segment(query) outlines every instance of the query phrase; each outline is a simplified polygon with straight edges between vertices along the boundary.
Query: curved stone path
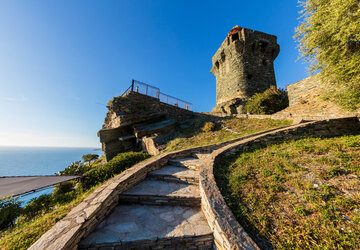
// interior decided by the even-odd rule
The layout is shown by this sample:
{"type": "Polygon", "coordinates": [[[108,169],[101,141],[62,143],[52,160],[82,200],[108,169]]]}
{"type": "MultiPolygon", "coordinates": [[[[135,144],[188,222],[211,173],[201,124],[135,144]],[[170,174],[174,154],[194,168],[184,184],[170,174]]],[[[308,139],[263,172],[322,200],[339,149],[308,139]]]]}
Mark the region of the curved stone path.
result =
{"type": "Polygon", "coordinates": [[[213,234],[200,207],[201,201],[199,186],[199,172],[202,161],[197,158],[187,158],[185,159],[179,159],[169,160],[165,166],[148,174],[147,178],[132,188],[120,194],[119,198],[119,202],[110,215],[102,221],[90,235],[79,243],[78,248],[81,249],[213,249],[213,234]]]}

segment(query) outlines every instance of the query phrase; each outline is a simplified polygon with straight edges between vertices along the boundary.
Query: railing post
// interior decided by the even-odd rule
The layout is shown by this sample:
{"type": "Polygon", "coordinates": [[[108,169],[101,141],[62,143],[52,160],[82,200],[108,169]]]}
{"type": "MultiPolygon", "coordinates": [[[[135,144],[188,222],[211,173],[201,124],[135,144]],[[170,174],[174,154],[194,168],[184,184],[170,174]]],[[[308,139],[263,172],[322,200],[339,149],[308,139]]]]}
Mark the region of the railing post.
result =
{"type": "Polygon", "coordinates": [[[146,95],[148,95],[148,85],[146,85],[146,95]]]}
{"type": "Polygon", "coordinates": [[[131,90],[133,93],[134,85],[134,79],[132,79],[132,83],[131,90]]]}

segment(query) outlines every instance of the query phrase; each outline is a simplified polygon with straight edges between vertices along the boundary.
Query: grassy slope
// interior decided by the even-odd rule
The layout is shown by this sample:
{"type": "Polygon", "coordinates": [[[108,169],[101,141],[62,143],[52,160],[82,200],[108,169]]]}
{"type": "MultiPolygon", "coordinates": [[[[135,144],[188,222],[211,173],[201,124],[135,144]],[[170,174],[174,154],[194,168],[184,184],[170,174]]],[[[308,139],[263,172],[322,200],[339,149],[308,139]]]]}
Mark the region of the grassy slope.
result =
{"type": "Polygon", "coordinates": [[[208,120],[204,119],[193,120],[186,124],[187,128],[181,128],[185,126],[183,125],[177,128],[177,133],[172,140],[169,141],[166,146],[165,152],[174,151],[193,147],[213,144],[233,139],[239,137],[268,129],[290,125],[292,121],[283,120],[261,119],[225,118],[219,118],[211,121],[215,124],[215,129],[212,131],[203,131],[202,129],[205,123],[210,121],[211,119],[208,120]],[[229,128],[238,133],[237,134],[227,131],[224,127],[229,128]]]}
{"type": "Polygon", "coordinates": [[[216,165],[215,172],[218,183],[225,198],[238,220],[258,243],[261,247],[292,248],[324,248],[339,249],[343,248],[360,249],[360,243],[360,135],[321,139],[317,138],[298,140],[243,153],[235,158],[222,159],[221,164],[216,165]]]}
{"type": "Polygon", "coordinates": [[[0,249],[25,249],[29,247],[38,239],[58,221],[64,217],[69,213],[71,209],[77,205],[91,193],[95,188],[93,188],[86,192],[73,201],[67,204],[61,205],[57,207],[53,210],[49,212],[46,212],[28,221],[21,217],[14,226],[0,233],[0,249]]]}

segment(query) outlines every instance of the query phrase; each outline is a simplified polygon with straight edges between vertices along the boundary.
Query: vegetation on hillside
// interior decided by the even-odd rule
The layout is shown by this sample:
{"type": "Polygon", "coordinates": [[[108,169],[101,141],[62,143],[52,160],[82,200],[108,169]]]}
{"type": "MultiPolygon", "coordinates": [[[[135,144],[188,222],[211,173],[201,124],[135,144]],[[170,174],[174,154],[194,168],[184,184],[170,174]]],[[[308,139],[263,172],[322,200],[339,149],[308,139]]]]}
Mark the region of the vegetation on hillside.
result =
{"type": "Polygon", "coordinates": [[[329,92],[329,96],[340,105],[350,110],[354,110],[360,108],[360,69],[359,65],[360,57],[360,4],[358,0],[307,0],[302,2],[303,8],[301,18],[302,21],[296,31],[296,37],[299,43],[300,51],[307,61],[311,62],[310,69],[310,73],[321,71],[319,75],[324,83],[328,84],[329,92]]]}
{"type": "Polygon", "coordinates": [[[232,118],[200,118],[196,119],[193,119],[179,126],[176,130],[177,132],[172,139],[167,142],[165,152],[174,151],[199,146],[209,145],[222,142],[240,137],[261,131],[267,130],[273,128],[286,126],[291,124],[293,122],[286,120],[258,119],[232,118]]]}
{"type": "Polygon", "coordinates": [[[227,203],[242,226],[262,248],[299,249],[360,249],[360,170],[359,166],[360,158],[360,135],[350,135],[341,137],[329,138],[310,138],[278,144],[259,149],[253,149],[236,156],[221,159],[216,163],[215,170],[216,180],[227,203]]]}
{"type": "Polygon", "coordinates": [[[271,87],[262,93],[255,93],[252,97],[248,99],[244,107],[244,111],[249,114],[272,114],[280,111],[284,109],[289,106],[289,102],[288,95],[286,91],[281,89],[277,89],[275,86],[271,86],[271,87]]]}
{"type": "MultiPolygon", "coordinates": [[[[34,199],[24,207],[22,209],[16,200],[0,200],[0,231],[0,249],[26,249],[38,239],[44,233],[52,227],[56,222],[65,217],[68,212],[85,198],[97,187],[110,178],[120,173],[135,164],[146,159],[148,155],[142,152],[128,152],[126,153],[121,153],[108,162],[103,164],[98,164],[103,160],[100,159],[92,164],[88,161],[83,159],[90,164],[81,164],[81,162],[75,162],[59,173],[61,175],[84,175],[84,180],[80,184],[75,181],[66,182],[56,185],[54,191],[50,194],[41,196],[34,199]]],[[[95,155],[85,159],[95,160],[95,155]]]]}

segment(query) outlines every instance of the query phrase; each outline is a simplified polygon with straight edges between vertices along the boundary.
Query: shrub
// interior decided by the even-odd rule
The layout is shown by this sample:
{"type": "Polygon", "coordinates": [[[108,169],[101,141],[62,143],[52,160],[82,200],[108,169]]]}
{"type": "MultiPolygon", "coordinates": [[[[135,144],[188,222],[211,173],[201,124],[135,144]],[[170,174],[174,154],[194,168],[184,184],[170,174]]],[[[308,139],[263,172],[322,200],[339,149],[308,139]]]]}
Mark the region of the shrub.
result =
{"type": "Polygon", "coordinates": [[[214,131],[216,126],[214,122],[206,122],[202,128],[202,131],[205,132],[209,132],[214,131]]]}
{"type": "Polygon", "coordinates": [[[286,91],[281,89],[277,89],[275,86],[271,86],[270,88],[262,93],[257,93],[253,96],[247,100],[247,102],[244,107],[245,113],[256,114],[272,114],[277,112],[287,107],[289,104],[288,96],[286,91]]]}
{"type": "Polygon", "coordinates": [[[69,181],[68,182],[64,182],[56,185],[55,186],[53,193],[52,193],[53,195],[64,194],[73,190],[74,190],[74,183],[69,181]]]}
{"type": "Polygon", "coordinates": [[[144,160],[149,157],[146,153],[140,152],[127,152],[125,153],[121,153],[119,154],[108,162],[96,168],[90,170],[84,174],[84,181],[81,185],[86,189],[87,189],[100,183],[120,173],[126,169],[139,162],[144,160]]]}
{"type": "Polygon", "coordinates": [[[88,171],[91,167],[87,165],[84,165],[80,162],[82,161],[74,161],[76,162],[72,162],[71,165],[66,168],[62,171],[59,172],[59,175],[81,175],[88,171]]]}
{"type": "Polygon", "coordinates": [[[52,196],[48,194],[45,194],[35,198],[23,208],[23,214],[26,218],[30,219],[44,212],[49,211],[53,204],[52,196]]]}
{"type": "Polygon", "coordinates": [[[99,155],[95,154],[86,154],[82,156],[82,159],[84,163],[88,162],[89,164],[90,166],[91,164],[91,162],[97,160],[99,157],[99,155]]]}
{"type": "Polygon", "coordinates": [[[71,190],[71,191],[64,193],[60,193],[52,194],[52,204],[54,205],[59,204],[63,204],[68,203],[77,198],[78,194],[75,190],[71,190]]]}
{"type": "Polygon", "coordinates": [[[21,213],[21,202],[20,202],[15,199],[7,199],[1,200],[0,198],[0,230],[4,229],[11,225],[17,217],[19,217],[21,213]]]}

